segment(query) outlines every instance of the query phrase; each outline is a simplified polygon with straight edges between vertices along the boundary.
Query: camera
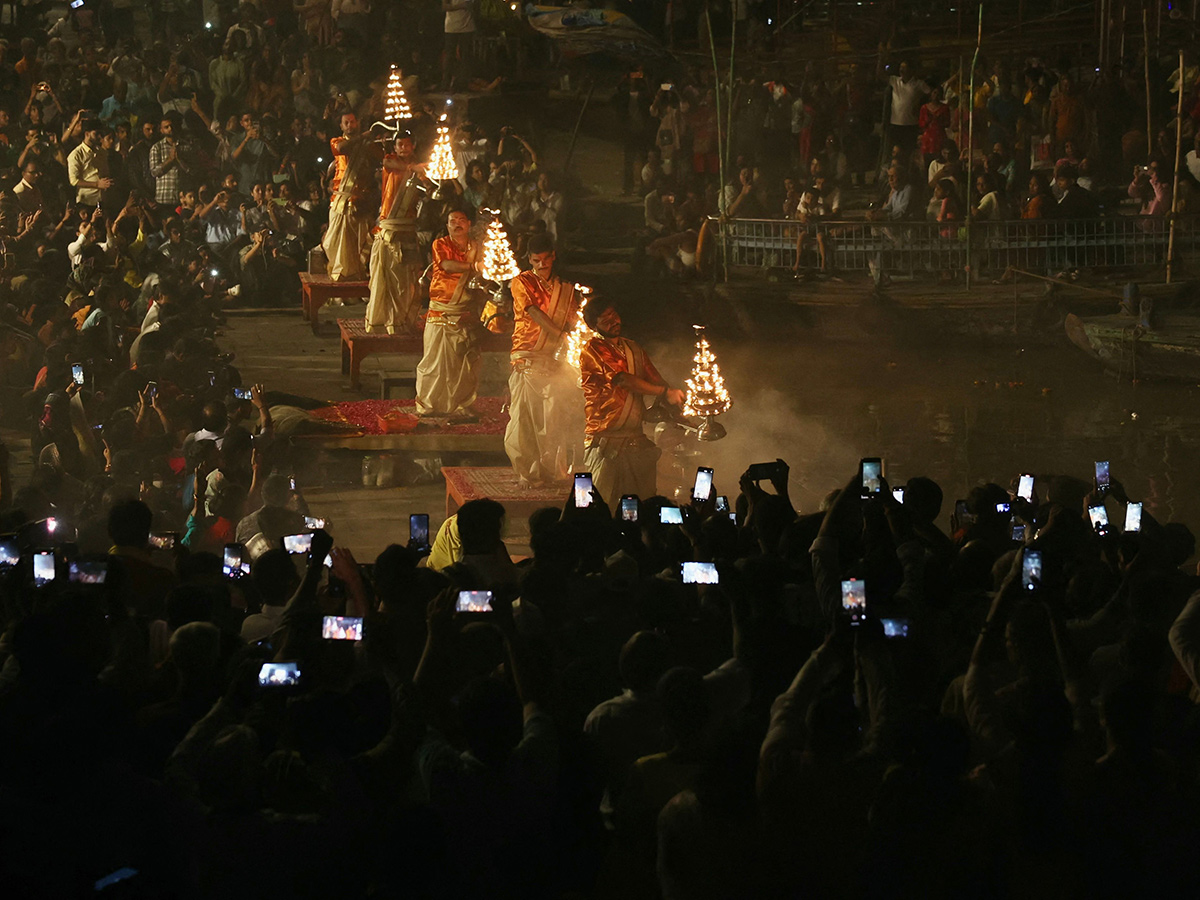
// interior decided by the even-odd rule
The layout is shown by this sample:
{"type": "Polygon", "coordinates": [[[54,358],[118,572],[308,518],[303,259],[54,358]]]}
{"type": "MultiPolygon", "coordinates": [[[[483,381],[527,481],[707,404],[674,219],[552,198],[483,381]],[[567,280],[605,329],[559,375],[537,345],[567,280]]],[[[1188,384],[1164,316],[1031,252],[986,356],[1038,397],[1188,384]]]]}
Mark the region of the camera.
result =
{"type": "Polygon", "coordinates": [[[481,591],[459,591],[456,603],[456,612],[471,613],[492,612],[491,602],[494,596],[492,591],[488,590],[481,591]]]}

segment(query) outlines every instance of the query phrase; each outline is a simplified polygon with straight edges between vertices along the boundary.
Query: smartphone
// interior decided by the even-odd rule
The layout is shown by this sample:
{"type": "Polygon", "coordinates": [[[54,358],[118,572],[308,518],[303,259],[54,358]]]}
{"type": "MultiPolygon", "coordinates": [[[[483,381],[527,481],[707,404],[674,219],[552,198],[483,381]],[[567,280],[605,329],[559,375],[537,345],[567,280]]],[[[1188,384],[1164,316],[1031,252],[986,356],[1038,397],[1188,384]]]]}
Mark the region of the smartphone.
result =
{"type": "Polygon", "coordinates": [[[664,506],[660,508],[660,524],[671,525],[680,525],[683,523],[682,512],[680,508],[671,506],[664,506]]]}
{"type": "Polygon", "coordinates": [[[271,687],[281,687],[294,686],[298,684],[301,676],[301,671],[297,662],[268,662],[261,665],[258,678],[260,686],[271,687]]]}
{"type": "Polygon", "coordinates": [[[1124,531],[1128,533],[1135,533],[1140,532],[1143,505],[1141,502],[1133,503],[1127,503],[1124,527],[1124,531]]]}
{"type": "Polygon", "coordinates": [[[903,486],[892,488],[891,492],[894,499],[897,503],[903,504],[905,495],[905,487],[903,486]]]}
{"type": "Polygon", "coordinates": [[[82,364],[77,363],[72,365],[72,376],[74,383],[81,386],[85,383],[84,368],[82,364]]]}
{"type": "Polygon", "coordinates": [[[1026,524],[1012,524],[1011,541],[1023,543],[1026,540],[1027,528],[1026,524]]]}
{"type": "Polygon", "coordinates": [[[592,499],[591,495],[593,490],[593,485],[592,478],[590,473],[576,473],[574,477],[575,507],[580,508],[585,508],[591,505],[592,499]]]}
{"type": "Polygon", "coordinates": [[[882,490],[882,460],[878,458],[863,458],[860,462],[860,494],[863,499],[870,499],[878,496],[882,490]]]}
{"type": "Polygon", "coordinates": [[[236,387],[232,389],[234,398],[240,401],[250,401],[252,396],[251,389],[247,388],[238,388],[236,387]]]}
{"type": "Polygon", "coordinates": [[[147,383],[148,396],[152,400],[156,399],[158,387],[156,382],[152,381],[147,383]]]}
{"type": "Polygon", "coordinates": [[[85,0],[73,0],[69,3],[70,9],[77,9],[81,8],[84,4],[85,0]]]}
{"type": "Polygon", "coordinates": [[[245,557],[245,548],[239,543],[225,544],[223,555],[223,573],[227,578],[236,579],[244,577],[250,574],[250,563],[245,557]]]}
{"type": "Polygon", "coordinates": [[[1011,502],[1000,502],[995,505],[995,509],[996,513],[1006,515],[1011,514],[1011,502]]]}
{"type": "Polygon", "coordinates": [[[283,542],[284,549],[290,554],[294,555],[305,554],[311,551],[313,535],[310,532],[305,534],[297,534],[285,536],[283,542]]]}
{"type": "Polygon", "coordinates": [[[430,549],[429,532],[429,514],[410,514],[410,531],[409,542],[414,546],[426,550],[430,549]]]}
{"type": "Polygon", "coordinates": [[[699,502],[703,502],[707,501],[711,493],[712,488],[713,470],[711,467],[698,467],[696,473],[692,496],[693,500],[699,502]]]}
{"type": "Polygon", "coordinates": [[[68,565],[68,581],[72,583],[97,585],[105,583],[108,567],[108,560],[71,560],[68,565]]]}
{"type": "Polygon", "coordinates": [[[1022,473],[1019,478],[1017,494],[1018,497],[1028,502],[1032,502],[1034,482],[1034,475],[1029,473],[1022,473]]]}
{"type": "Polygon", "coordinates": [[[774,476],[778,473],[780,467],[778,461],[752,464],[747,470],[746,475],[751,481],[758,482],[766,480],[772,480],[774,476]]]}
{"type": "Polygon", "coordinates": [[[1110,464],[1108,460],[1095,461],[1095,487],[1098,492],[1105,493],[1110,489],[1110,464]]]}
{"type": "Polygon", "coordinates": [[[660,86],[660,90],[665,91],[669,91],[673,90],[673,84],[669,83],[661,83],[660,86]]]}
{"type": "Polygon", "coordinates": [[[683,562],[681,566],[682,580],[683,584],[719,584],[719,577],[715,563],[707,562],[683,562]]]}
{"type": "Polygon", "coordinates": [[[1040,550],[1026,549],[1023,554],[1022,569],[1022,585],[1025,591],[1033,591],[1040,587],[1042,579],[1042,554],[1040,550]]]}
{"type": "Polygon", "coordinates": [[[363,619],[359,617],[323,616],[322,638],[329,640],[344,640],[361,641],[363,637],[363,619]]]}
{"type": "Polygon", "coordinates": [[[152,549],[163,550],[173,550],[177,548],[179,536],[177,532],[165,532],[161,533],[152,533],[149,537],[149,544],[152,549]]]}
{"type": "Polygon", "coordinates": [[[294,475],[290,475],[289,478],[289,489],[296,492],[297,488],[296,479],[294,475]]]}
{"type": "Polygon", "coordinates": [[[841,582],[843,610],[849,615],[851,626],[858,626],[866,619],[865,581],[857,579],[849,579],[841,582]]]}
{"type": "Polygon", "coordinates": [[[731,510],[729,504],[728,497],[725,495],[718,495],[715,502],[715,511],[718,513],[729,513],[731,510]]]}
{"type": "Polygon", "coordinates": [[[883,627],[884,637],[889,639],[902,638],[907,638],[909,630],[909,619],[901,617],[899,618],[884,618],[880,620],[883,627]]]}
{"type": "Polygon", "coordinates": [[[324,529],[326,526],[326,519],[319,517],[305,516],[305,527],[313,529],[324,529]]]}
{"type": "Polygon", "coordinates": [[[1093,506],[1088,508],[1089,518],[1093,527],[1097,534],[1103,535],[1108,533],[1109,522],[1105,506],[1093,506]]]}
{"type": "MultiPolygon", "coordinates": [[[[209,378],[209,383],[210,387],[215,387],[216,383],[216,375],[215,371],[209,370],[207,374],[208,374],[209,378]]],[[[213,274],[216,274],[215,270],[213,270],[213,274]]]]}
{"type": "Polygon", "coordinates": [[[623,495],[620,501],[620,519],[624,522],[636,523],[638,521],[639,501],[637,495],[623,495]]]}
{"type": "Polygon", "coordinates": [[[487,612],[492,611],[493,592],[489,590],[482,591],[459,591],[456,606],[456,612],[474,613],[487,612]]]}
{"type": "Polygon", "coordinates": [[[35,585],[41,586],[54,581],[56,574],[56,559],[54,550],[37,550],[33,558],[33,576],[35,585]]]}
{"type": "Polygon", "coordinates": [[[974,523],[975,517],[970,511],[966,500],[961,499],[956,501],[955,506],[955,517],[959,526],[969,525],[974,523]]]}
{"type": "Polygon", "coordinates": [[[0,537],[0,569],[6,569],[14,567],[19,563],[21,555],[19,544],[14,536],[8,535],[0,537]]]}

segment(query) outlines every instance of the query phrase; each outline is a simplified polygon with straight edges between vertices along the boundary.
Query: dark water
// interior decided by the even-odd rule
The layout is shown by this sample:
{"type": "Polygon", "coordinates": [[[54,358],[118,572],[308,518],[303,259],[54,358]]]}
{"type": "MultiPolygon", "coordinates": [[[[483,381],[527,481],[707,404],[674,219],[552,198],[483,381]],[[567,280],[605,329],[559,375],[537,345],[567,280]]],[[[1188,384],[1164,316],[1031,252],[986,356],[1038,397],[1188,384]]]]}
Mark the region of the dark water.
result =
{"type": "MultiPolygon", "coordinates": [[[[1200,390],[1194,385],[1119,382],[1070,345],[1018,347],[968,346],[958,339],[931,340],[917,347],[870,341],[832,345],[800,341],[732,345],[712,327],[710,333],[735,405],[722,419],[730,436],[702,447],[703,464],[713,465],[720,493],[736,493],[736,479],[748,463],[783,457],[791,466],[792,497],[806,513],[815,510],[825,492],[846,482],[854,473],[861,456],[882,456],[893,485],[918,474],[935,478],[945,491],[944,515],[976,484],[992,481],[1006,485],[1020,472],[1073,475],[1091,481],[1094,460],[1110,459],[1112,474],[1161,521],[1185,521],[1200,530],[1200,390]]],[[[668,344],[653,343],[665,374],[671,381],[683,378],[690,364],[686,335],[668,344]]]]}

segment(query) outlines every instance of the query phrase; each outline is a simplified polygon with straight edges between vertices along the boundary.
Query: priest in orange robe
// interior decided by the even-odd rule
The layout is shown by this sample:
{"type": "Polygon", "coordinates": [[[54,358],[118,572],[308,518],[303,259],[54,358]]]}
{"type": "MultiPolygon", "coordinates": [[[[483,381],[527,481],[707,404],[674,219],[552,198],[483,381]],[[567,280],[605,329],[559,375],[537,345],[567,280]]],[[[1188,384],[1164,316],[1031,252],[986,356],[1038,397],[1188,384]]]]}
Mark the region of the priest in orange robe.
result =
{"type": "Polygon", "coordinates": [[[413,137],[407,132],[401,132],[394,141],[394,153],[384,156],[382,166],[382,196],[378,225],[370,255],[369,270],[369,298],[365,316],[365,326],[368,333],[415,333],[418,328],[420,309],[417,285],[423,267],[417,233],[418,205],[426,190],[425,164],[415,159],[413,137]]]}
{"type": "Polygon", "coordinates": [[[580,358],[580,374],[585,406],[585,465],[591,473],[594,489],[613,510],[625,493],[647,498],[656,494],[656,469],[660,451],[645,435],[643,429],[644,399],[662,397],[671,405],[682,406],[686,399],[685,391],[668,387],[641,346],[621,334],[621,318],[613,302],[594,296],[583,311],[585,322],[597,335],[585,345],[580,358]]]}
{"type": "Polygon", "coordinates": [[[322,243],[327,262],[327,272],[334,281],[363,280],[366,276],[366,262],[371,244],[371,211],[365,208],[365,200],[373,185],[373,170],[379,158],[379,151],[370,132],[361,132],[357,116],[351,112],[341,117],[342,136],[332,138],[330,142],[334,166],[328,224],[322,243]]]}

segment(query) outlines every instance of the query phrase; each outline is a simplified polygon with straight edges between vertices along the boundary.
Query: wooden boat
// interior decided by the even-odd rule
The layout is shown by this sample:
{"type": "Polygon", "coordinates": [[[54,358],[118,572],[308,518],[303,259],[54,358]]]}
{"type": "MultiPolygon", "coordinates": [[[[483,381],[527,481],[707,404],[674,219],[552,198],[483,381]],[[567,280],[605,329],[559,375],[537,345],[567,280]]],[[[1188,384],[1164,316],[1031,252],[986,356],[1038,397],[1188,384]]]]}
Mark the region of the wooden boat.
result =
{"type": "Polygon", "coordinates": [[[1200,315],[1156,315],[1154,329],[1143,328],[1136,317],[1115,314],[1083,317],[1068,313],[1064,325],[1067,336],[1073,343],[1102,365],[1124,377],[1140,379],[1182,380],[1200,384],[1200,315]]]}

